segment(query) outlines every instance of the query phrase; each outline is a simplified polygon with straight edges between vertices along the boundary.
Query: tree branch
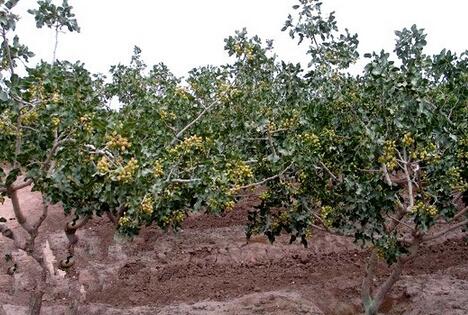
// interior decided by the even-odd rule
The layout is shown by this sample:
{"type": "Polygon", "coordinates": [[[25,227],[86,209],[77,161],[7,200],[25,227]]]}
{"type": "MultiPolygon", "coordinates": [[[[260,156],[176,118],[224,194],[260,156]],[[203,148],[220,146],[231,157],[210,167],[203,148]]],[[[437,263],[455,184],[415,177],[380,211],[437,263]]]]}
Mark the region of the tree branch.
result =
{"type": "Polygon", "coordinates": [[[8,40],[6,36],[6,33],[5,28],[2,28],[2,34],[4,47],[6,51],[6,54],[8,59],[10,71],[10,74],[13,76],[15,74],[13,64],[12,55],[11,57],[11,52],[8,40]]]}
{"type": "Polygon", "coordinates": [[[0,224],[0,233],[4,236],[12,240],[13,240],[14,244],[16,248],[24,250],[25,248],[24,244],[21,241],[18,237],[14,232],[14,231],[9,228],[4,224],[0,224]]]}
{"type": "Polygon", "coordinates": [[[326,171],[334,180],[337,180],[337,178],[330,170],[322,161],[319,161],[319,163],[326,171]]]}
{"type": "Polygon", "coordinates": [[[57,24],[55,27],[55,43],[54,47],[53,54],[52,64],[55,64],[56,60],[56,55],[58,44],[59,28],[59,27],[57,24]]]}
{"type": "Polygon", "coordinates": [[[34,225],[34,229],[36,229],[36,233],[41,226],[43,222],[44,222],[48,215],[48,210],[49,204],[42,196],[42,204],[43,208],[41,216],[39,217],[37,222],[34,225]]]}
{"type": "Polygon", "coordinates": [[[198,178],[193,178],[195,179],[173,179],[169,180],[170,182],[175,183],[189,183],[198,182],[202,180],[198,178]]]}
{"type": "Polygon", "coordinates": [[[388,214],[387,215],[387,216],[399,225],[399,224],[403,225],[409,229],[412,230],[415,228],[406,223],[402,221],[400,220],[402,219],[398,219],[388,214]]]}
{"type": "Polygon", "coordinates": [[[468,210],[468,206],[464,208],[457,213],[451,220],[451,221],[455,221],[456,220],[465,214],[468,210]]]}
{"type": "Polygon", "coordinates": [[[293,164],[294,163],[291,163],[282,171],[280,173],[273,176],[267,178],[261,181],[254,183],[242,186],[239,187],[238,190],[250,188],[261,185],[277,178],[282,176],[293,164]]]}
{"type": "Polygon", "coordinates": [[[375,270],[377,262],[378,257],[376,251],[373,249],[368,261],[366,265],[365,277],[364,277],[362,282],[361,297],[365,310],[369,309],[373,306],[374,302],[373,303],[372,295],[373,279],[375,275],[375,270]]]}
{"type": "Polygon", "coordinates": [[[422,240],[424,242],[430,241],[438,238],[450,232],[462,227],[466,225],[468,225],[468,219],[465,220],[446,229],[438,233],[434,234],[433,235],[424,237],[422,240]]]}
{"type": "Polygon", "coordinates": [[[389,175],[388,170],[385,164],[382,164],[382,173],[383,171],[385,181],[389,186],[393,186],[394,185],[389,175]]]}
{"type": "Polygon", "coordinates": [[[8,196],[10,197],[12,204],[14,212],[16,218],[18,223],[29,233],[33,232],[33,228],[27,221],[21,209],[21,206],[18,197],[17,192],[18,191],[9,189],[8,192],[8,196]]]}
{"type": "Polygon", "coordinates": [[[189,129],[196,123],[212,108],[218,103],[214,102],[209,105],[210,106],[205,107],[203,111],[192,121],[188,124],[176,134],[174,138],[171,142],[170,145],[174,145],[185,132],[189,129]]]}
{"type": "Polygon", "coordinates": [[[407,211],[411,211],[414,205],[414,197],[412,180],[407,166],[408,164],[409,163],[405,161],[403,165],[403,168],[404,172],[407,182],[408,195],[409,199],[409,204],[407,208],[407,211]]]}

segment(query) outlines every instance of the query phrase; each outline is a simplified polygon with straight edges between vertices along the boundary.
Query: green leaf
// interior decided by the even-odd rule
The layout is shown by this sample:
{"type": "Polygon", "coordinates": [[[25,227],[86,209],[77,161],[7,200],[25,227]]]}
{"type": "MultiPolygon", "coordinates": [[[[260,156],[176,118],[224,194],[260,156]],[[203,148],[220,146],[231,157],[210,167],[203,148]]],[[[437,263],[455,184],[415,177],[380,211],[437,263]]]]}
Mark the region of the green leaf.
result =
{"type": "Polygon", "coordinates": [[[5,91],[1,90],[0,93],[0,100],[3,101],[7,101],[9,99],[8,95],[5,91]]]}
{"type": "Polygon", "coordinates": [[[11,170],[8,175],[5,182],[5,185],[8,186],[12,185],[16,180],[18,176],[20,173],[20,169],[18,168],[11,170]]]}
{"type": "Polygon", "coordinates": [[[7,8],[11,10],[19,1],[20,0],[10,0],[6,2],[5,5],[7,8]]]}

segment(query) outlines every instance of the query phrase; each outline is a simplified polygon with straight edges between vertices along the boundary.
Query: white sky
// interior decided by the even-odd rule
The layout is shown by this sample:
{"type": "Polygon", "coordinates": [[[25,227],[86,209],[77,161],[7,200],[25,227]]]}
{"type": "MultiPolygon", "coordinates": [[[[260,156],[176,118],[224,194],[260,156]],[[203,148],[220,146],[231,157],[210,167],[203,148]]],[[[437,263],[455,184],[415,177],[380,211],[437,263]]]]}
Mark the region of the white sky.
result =
{"type": "MultiPolygon", "coordinates": [[[[276,53],[283,59],[296,62],[305,60],[301,51],[288,36],[280,31],[292,5],[297,4],[296,0],[134,0],[68,0],[74,8],[82,33],[61,35],[57,57],[63,59],[84,61],[90,71],[106,73],[112,64],[129,62],[134,44],[142,48],[145,62],[150,65],[164,61],[177,76],[183,76],[194,67],[210,64],[218,65],[230,61],[224,49],[224,38],[245,26],[251,35],[257,34],[264,39],[274,39],[276,53]]],[[[444,48],[459,52],[468,49],[468,18],[468,0],[324,0],[323,10],[327,12],[335,10],[339,26],[359,35],[361,53],[383,49],[392,51],[395,37],[394,31],[415,24],[426,29],[428,42],[428,52],[435,53],[444,48]]],[[[19,36],[41,59],[51,60],[53,46],[53,33],[45,30],[35,30],[33,16],[24,13],[26,9],[36,7],[35,0],[21,0],[16,10],[23,17],[18,26],[19,36]]]]}

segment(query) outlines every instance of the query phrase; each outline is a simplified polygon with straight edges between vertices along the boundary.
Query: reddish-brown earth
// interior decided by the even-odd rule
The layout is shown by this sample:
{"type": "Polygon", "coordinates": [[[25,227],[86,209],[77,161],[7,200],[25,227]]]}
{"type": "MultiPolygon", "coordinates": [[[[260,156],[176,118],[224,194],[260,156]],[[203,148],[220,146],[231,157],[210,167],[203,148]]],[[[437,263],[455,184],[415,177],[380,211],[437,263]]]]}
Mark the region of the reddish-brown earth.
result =
{"type": "MultiPolygon", "coordinates": [[[[236,209],[222,217],[200,215],[189,217],[180,233],[166,233],[154,228],[147,228],[133,241],[116,238],[112,225],[104,218],[96,218],[79,232],[80,242],[76,249],[77,261],[74,270],[66,274],[56,270],[56,261],[64,257],[67,241],[62,229],[66,219],[59,205],[51,207],[49,216],[41,230],[40,243],[55,274],[50,279],[49,291],[44,298],[43,314],[63,314],[71,295],[81,300],[79,314],[318,314],[357,314],[361,313],[360,298],[360,284],[367,253],[348,239],[321,233],[314,234],[307,249],[298,244],[288,245],[288,237],[282,237],[272,246],[262,237],[257,237],[246,244],[243,227],[249,207],[257,201],[251,196],[240,203],[236,209]]],[[[405,267],[403,276],[385,302],[381,313],[390,314],[468,314],[468,242],[455,233],[448,237],[419,251],[416,259],[405,267]]],[[[2,258],[0,264],[0,314],[25,314],[25,308],[32,284],[31,278],[37,271],[35,264],[25,255],[17,251],[13,251],[20,269],[13,277],[6,275],[7,262],[2,258]]],[[[40,204],[40,194],[21,191],[22,205],[30,215],[37,216],[40,204]]],[[[0,238],[0,253],[11,252],[12,244],[4,238],[0,238]]],[[[0,215],[12,218],[9,200],[0,209],[0,215]]],[[[389,271],[382,264],[376,282],[389,271]]],[[[15,227],[15,220],[8,223],[15,227]]]]}

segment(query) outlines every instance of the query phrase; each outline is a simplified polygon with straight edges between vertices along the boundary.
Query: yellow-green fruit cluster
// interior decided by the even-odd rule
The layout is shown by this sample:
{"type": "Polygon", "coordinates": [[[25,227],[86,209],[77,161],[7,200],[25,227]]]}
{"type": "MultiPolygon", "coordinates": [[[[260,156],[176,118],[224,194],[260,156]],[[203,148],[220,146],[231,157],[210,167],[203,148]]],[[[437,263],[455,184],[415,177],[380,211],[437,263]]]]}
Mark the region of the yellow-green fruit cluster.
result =
{"type": "Polygon", "coordinates": [[[110,163],[107,157],[104,156],[98,161],[97,166],[97,170],[100,174],[104,174],[108,172],[109,172],[110,163]]]}
{"type": "Polygon", "coordinates": [[[153,168],[153,173],[155,177],[162,177],[164,174],[164,169],[162,164],[161,161],[158,160],[154,163],[153,168]]]}
{"type": "Polygon", "coordinates": [[[334,211],[333,207],[329,206],[322,206],[320,212],[320,216],[323,221],[324,225],[330,228],[333,223],[333,219],[332,218],[334,211]]]}
{"type": "Polygon", "coordinates": [[[122,216],[119,220],[118,225],[121,227],[129,227],[131,224],[131,220],[130,218],[126,216],[122,216]]]}
{"type": "Polygon", "coordinates": [[[293,128],[297,126],[299,122],[299,113],[295,112],[292,117],[288,118],[287,118],[281,123],[280,128],[288,129],[293,128]]]}
{"type": "Polygon", "coordinates": [[[186,215],[185,214],[183,211],[177,211],[173,214],[172,218],[172,222],[176,224],[179,224],[183,222],[185,218],[186,215]]]}
{"type": "Polygon", "coordinates": [[[162,120],[167,121],[173,121],[177,118],[176,114],[170,111],[164,110],[163,109],[159,111],[159,114],[162,120]]]}
{"type": "Polygon", "coordinates": [[[235,203],[233,200],[229,200],[229,201],[224,202],[223,206],[225,211],[230,211],[234,209],[235,203]]]}
{"type": "Polygon", "coordinates": [[[219,84],[218,93],[219,100],[224,103],[228,102],[229,100],[238,96],[240,92],[237,88],[233,87],[230,83],[224,83],[224,82],[219,84]]]}
{"type": "Polygon", "coordinates": [[[110,135],[106,136],[106,146],[111,149],[120,149],[121,151],[125,151],[129,148],[131,147],[131,143],[129,142],[127,138],[120,135],[115,132],[114,132],[110,135]]]}
{"type": "Polygon", "coordinates": [[[402,139],[403,145],[407,146],[407,147],[412,145],[415,141],[411,133],[406,133],[403,137],[403,141],[402,139]]]}
{"type": "Polygon", "coordinates": [[[58,94],[60,93],[54,92],[51,97],[50,100],[51,102],[56,104],[60,102],[61,100],[61,96],[58,94]]]}
{"type": "Polygon", "coordinates": [[[37,111],[33,109],[21,115],[21,124],[27,126],[33,125],[38,119],[39,115],[37,111]]]}
{"type": "Polygon", "coordinates": [[[269,122],[266,127],[268,133],[272,133],[276,132],[277,128],[276,124],[274,123],[276,122],[269,122]]]}
{"type": "Polygon", "coordinates": [[[330,141],[336,138],[336,133],[334,129],[330,129],[326,128],[321,132],[321,136],[326,139],[330,141]]]}
{"type": "Polygon", "coordinates": [[[93,131],[93,128],[91,122],[91,116],[87,114],[84,115],[80,117],[80,122],[82,125],[85,132],[89,133],[93,131]]]}
{"type": "Polygon", "coordinates": [[[233,48],[234,48],[234,51],[237,56],[243,55],[244,53],[248,61],[252,61],[254,57],[254,50],[252,46],[246,43],[247,44],[241,45],[240,43],[236,43],[233,48]]]}
{"type": "Polygon", "coordinates": [[[320,140],[318,136],[314,133],[310,132],[306,132],[306,133],[299,135],[299,139],[303,141],[307,144],[313,147],[318,148],[321,146],[320,140]]]}
{"type": "Polygon", "coordinates": [[[0,117],[0,134],[7,135],[16,135],[16,130],[15,126],[11,123],[12,116],[11,112],[7,110],[8,111],[4,111],[0,117]]]}
{"type": "Polygon", "coordinates": [[[411,152],[410,156],[413,160],[430,161],[437,161],[440,159],[440,155],[436,153],[436,148],[435,144],[431,143],[429,143],[426,147],[420,148],[419,148],[415,151],[411,152]]]}
{"type": "Polygon", "coordinates": [[[461,169],[458,167],[450,167],[447,172],[447,176],[449,177],[450,183],[452,189],[458,189],[462,188],[463,189],[466,184],[463,179],[461,175],[461,169]]]}
{"type": "Polygon", "coordinates": [[[250,166],[245,163],[246,162],[240,161],[236,161],[238,162],[231,163],[227,163],[226,166],[228,169],[228,177],[230,181],[236,184],[240,184],[245,182],[253,177],[253,172],[250,166]]]}
{"type": "Polygon", "coordinates": [[[183,141],[172,148],[168,150],[170,154],[180,154],[182,153],[187,154],[191,152],[196,149],[203,149],[204,146],[202,137],[195,135],[194,135],[184,139],[183,141]]]}
{"type": "Polygon", "coordinates": [[[185,100],[188,100],[190,95],[186,88],[184,87],[180,87],[180,86],[176,88],[175,95],[185,100]]]}
{"type": "Polygon", "coordinates": [[[457,151],[457,156],[460,160],[464,160],[467,161],[468,159],[468,138],[466,135],[465,137],[460,139],[459,142],[459,147],[457,151]]]}
{"type": "Polygon", "coordinates": [[[59,125],[61,121],[59,117],[54,116],[54,117],[51,118],[51,125],[55,128],[57,128],[59,125]]]}
{"type": "Polygon", "coordinates": [[[431,217],[434,217],[439,213],[437,208],[433,205],[426,205],[425,203],[421,201],[417,201],[416,203],[411,210],[411,213],[425,214],[431,217]]]}
{"type": "Polygon", "coordinates": [[[384,144],[384,150],[383,155],[379,157],[378,161],[386,166],[389,171],[394,170],[397,166],[397,161],[395,153],[396,149],[396,145],[394,140],[386,140],[384,144]]]}
{"type": "Polygon", "coordinates": [[[132,180],[135,173],[139,166],[138,164],[138,160],[134,158],[131,158],[125,166],[121,169],[117,175],[117,181],[120,181],[126,183],[130,182],[132,180]]]}
{"type": "Polygon", "coordinates": [[[153,212],[154,201],[152,197],[153,196],[146,195],[141,203],[141,210],[144,214],[151,215],[153,212]]]}
{"type": "Polygon", "coordinates": [[[43,100],[44,98],[44,88],[41,82],[33,85],[28,88],[28,91],[33,99],[43,100]]]}
{"type": "Polygon", "coordinates": [[[286,211],[284,211],[280,213],[281,214],[272,221],[271,227],[274,231],[276,229],[282,225],[288,225],[289,223],[289,213],[286,211]]]}
{"type": "Polygon", "coordinates": [[[267,191],[263,192],[262,192],[259,197],[262,200],[268,200],[270,198],[271,194],[267,191]]]}

